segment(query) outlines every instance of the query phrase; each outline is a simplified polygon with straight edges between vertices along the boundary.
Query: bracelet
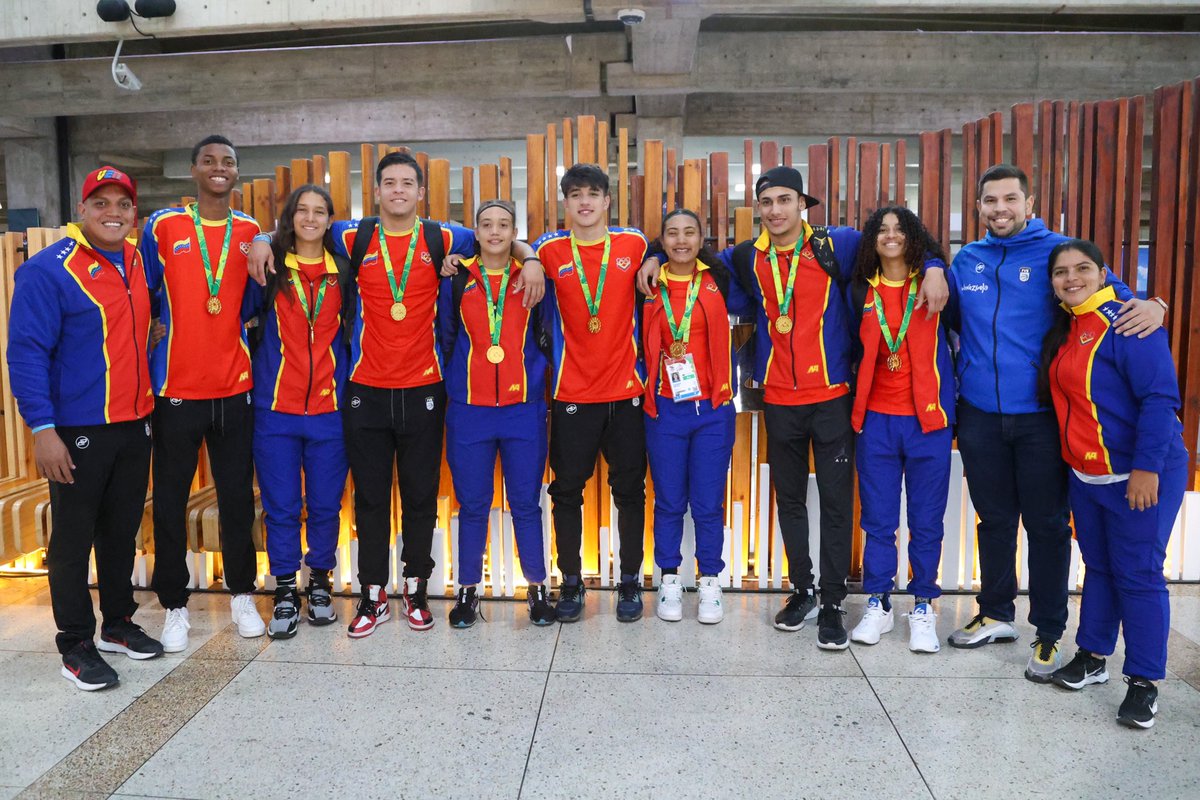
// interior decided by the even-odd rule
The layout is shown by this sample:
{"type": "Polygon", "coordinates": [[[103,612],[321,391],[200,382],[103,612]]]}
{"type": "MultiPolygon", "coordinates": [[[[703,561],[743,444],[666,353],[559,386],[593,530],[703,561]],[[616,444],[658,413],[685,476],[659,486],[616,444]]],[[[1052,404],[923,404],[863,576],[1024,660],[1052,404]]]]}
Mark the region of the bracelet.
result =
{"type": "Polygon", "coordinates": [[[253,237],[253,242],[263,242],[269,244],[273,244],[273,237],[269,234],[260,232],[253,237]]]}
{"type": "Polygon", "coordinates": [[[1165,312],[1169,311],[1169,305],[1164,299],[1159,296],[1149,297],[1150,301],[1154,302],[1160,305],[1165,312]]]}
{"type": "Polygon", "coordinates": [[[541,263],[540,258],[536,256],[530,256],[525,258],[521,260],[522,265],[534,261],[541,263]]]}

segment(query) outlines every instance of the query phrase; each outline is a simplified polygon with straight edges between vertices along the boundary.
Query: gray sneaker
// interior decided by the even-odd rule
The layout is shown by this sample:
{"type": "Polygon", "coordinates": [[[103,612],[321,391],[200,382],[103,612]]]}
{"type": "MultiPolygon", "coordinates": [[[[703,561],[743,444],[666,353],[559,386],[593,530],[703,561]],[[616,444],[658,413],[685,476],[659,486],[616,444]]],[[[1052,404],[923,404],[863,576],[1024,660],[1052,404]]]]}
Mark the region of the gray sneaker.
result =
{"type": "Polygon", "coordinates": [[[308,600],[307,607],[307,618],[310,624],[317,626],[324,626],[337,621],[338,617],[336,611],[332,605],[332,600],[329,587],[315,582],[310,582],[306,591],[308,600]]]}
{"type": "Polygon", "coordinates": [[[1037,637],[1030,645],[1033,650],[1028,662],[1025,672],[1025,676],[1028,680],[1039,683],[1050,683],[1052,674],[1063,665],[1058,641],[1046,640],[1037,637]]]}
{"type": "Polygon", "coordinates": [[[966,649],[976,648],[990,643],[1015,641],[1018,637],[1016,630],[1010,622],[993,619],[978,613],[974,618],[963,627],[953,632],[948,638],[948,643],[955,648],[966,649]]]}
{"type": "Polygon", "coordinates": [[[291,638],[296,634],[299,618],[300,598],[294,587],[281,587],[276,590],[274,611],[266,632],[271,639],[284,639],[291,638]]]}

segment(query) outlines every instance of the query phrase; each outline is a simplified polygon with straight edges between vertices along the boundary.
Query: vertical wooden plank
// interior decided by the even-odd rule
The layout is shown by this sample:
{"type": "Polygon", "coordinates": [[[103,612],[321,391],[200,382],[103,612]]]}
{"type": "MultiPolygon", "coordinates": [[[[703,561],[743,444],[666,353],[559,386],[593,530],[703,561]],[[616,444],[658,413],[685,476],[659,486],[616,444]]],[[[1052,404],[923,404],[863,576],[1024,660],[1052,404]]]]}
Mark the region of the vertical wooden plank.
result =
{"type": "MultiPolygon", "coordinates": [[[[1195,268],[1200,249],[1200,158],[1196,158],[1200,151],[1200,79],[1195,79],[1184,91],[1190,93],[1192,100],[1192,117],[1190,147],[1190,191],[1187,198],[1187,207],[1190,221],[1187,246],[1183,254],[1184,264],[1194,265],[1187,272],[1191,286],[1186,299],[1189,303],[1178,315],[1187,352],[1179,360],[1181,379],[1182,416],[1185,442],[1195,443],[1200,432],[1200,279],[1195,268]]],[[[1194,491],[1197,487],[1198,452],[1196,447],[1188,447],[1189,455],[1187,488],[1194,491]]]]}
{"type": "MultiPolygon", "coordinates": [[[[231,206],[234,210],[243,211],[245,214],[244,201],[241,189],[234,189],[231,195],[231,206]]],[[[180,207],[185,207],[196,201],[195,197],[184,196],[181,200],[180,207]]],[[[144,228],[145,222],[140,220],[138,228],[144,228]]]]}
{"type": "Polygon", "coordinates": [[[1034,103],[1021,103],[1012,106],[1010,113],[1010,127],[1012,154],[1011,163],[1023,170],[1032,181],[1035,174],[1034,169],[1034,103]]]}
{"type": "Polygon", "coordinates": [[[290,173],[293,184],[297,186],[308,183],[313,183],[312,174],[312,161],[309,159],[292,159],[290,166],[290,173]]]}
{"type": "Polygon", "coordinates": [[[1002,159],[995,156],[992,147],[993,141],[991,128],[993,123],[990,118],[986,117],[976,121],[976,129],[978,138],[977,153],[977,167],[980,175],[992,164],[1001,163],[1002,159]]]}
{"type": "MultiPolygon", "coordinates": [[[[428,154],[423,152],[418,152],[413,155],[425,178],[425,186],[426,190],[424,199],[420,203],[418,209],[418,215],[423,218],[427,217],[437,219],[445,219],[431,216],[431,194],[435,188],[433,179],[430,168],[431,160],[428,154]]],[[[446,176],[448,180],[448,170],[446,176]]]]}
{"type": "MultiPolygon", "coordinates": [[[[1003,116],[1001,112],[996,111],[989,114],[990,130],[992,138],[990,148],[994,161],[998,163],[1005,161],[1003,142],[1003,116]]],[[[1011,158],[1008,163],[1013,163],[1011,158]]]]}
{"type": "Polygon", "coordinates": [[[782,164],[789,167],[793,166],[793,146],[784,146],[782,152],[782,164]]]}
{"type": "Polygon", "coordinates": [[[1081,236],[1082,227],[1080,194],[1082,186],[1083,157],[1082,144],[1083,113],[1081,102],[1071,101],[1068,106],[1067,113],[1065,154],[1066,168],[1065,196],[1064,205],[1065,220],[1063,233],[1069,236],[1081,236]]]}
{"type": "Polygon", "coordinates": [[[703,178],[699,159],[687,159],[683,165],[681,195],[681,207],[700,213],[702,209],[702,184],[703,178]]]}
{"type": "Polygon", "coordinates": [[[1120,255],[1113,243],[1114,183],[1114,159],[1116,155],[1116,104],[1112,101],[1102,101],[1094,104],[1093,167],[1091,216],[1092,220],[1091,240],[1098,245],[1109,265],[1119,263],[1120,255]]]}
{"type": "Polygon", "coordinates": [[[677,194],[678,190],[677,173],[678,165],[676,152],[674,148],[666,148],[665,185],[664,193],[665,201],[665,208],[667,212],[674,210],[677,205],[677,194]]]}
{"type": "Polygon", "coordinates": [[[628,149],[628,129],[623,127],[618,130],[618,171],[617,178],[618,200],[618,226],[624,227],[629,225],[630,205],[630,183],[628,149]]]}
{"type": "Polygon", "coordinates": [[[1190,149],[1193,127],[1193,96],[1190,83],[1179,84],[1180,96],[1180,119],[1177,196],[1174,211],[1175,220],[1174,265],[1175,272],[1170,299],[1182,306],[1180,314],[1168,319],[1172,345],[1172,352],[1176,354],[1177,363],[1184,364],[1189,343],[1184,337],[1188,327],[1185,317],[1189,311],[1188,279],[1194,272],[1194,265],[1186,259],[1187,237],[1189,228],[1188,211],[1189,180],[1193,155],[1190,149]]]}
{"type": "Polygon", "coordinates": [[[828,153],[828,189],[826,197],[821,198],[826,208],[826,225],[841,225],[840,174],[840,163],[841,141],[838,137],[827,139],[828,153]]]}
{"type": "Polygon", "coordinates": [[[862,225],[869,216],[878,207],[879,199],[879,171],[880,149],[879,144],[874,142],[864,142],[859,145],[858,151],[859,167],[859,177],[857,185],[858,203],[858,222],[853,226],[861,229],[862,225]]]}
{"type": "Polygon", "coordinates": [[[546,148],[544,134],[530,134],[526,138],[526,238],[532,242],[546,232],[545,223],[546,218],[544,193],[546,184],[544,159],[546,148]]]}
{"type": "Polygon", "coordinates": [[[428,183],[426,197],[429,207],[429,218],[438,221],[444,221],[449,219],[450,213],[449,187],[450,183],[450,165],[447,159],[430,158],[429,162],[428,183]]]}
{"type": "Polygon", "coordinates": [[[1094,234],[1093,205],[1094,197],[1095,151],[1095,103],[1084,103],[1082,127],[1083,133],[1081,168],[1081,200],[1079,236],[1091,239],[1094,234]]]}
{"type": "Polygon", "coordinates": [[[708,213],[709,207],[709,189],[710,183],[708,179],[708,161],[705,157],[698,160],[701,177],[701,188],[700,207],[696,209],[697,214],[701,217],[702,227],[705,232],[711,231],[712,227],[712,221],[709,217],[708,213]]]}
{"type": "Polygon", "coordinates": [[[1051,164],[1053,183],[1051,190],[1051,214],[1053,221],[1052,230],[1059,232],[1064,231],[1064,175],[1066,167],[1066,132],[1067,106],[1064,101],[1055,101],[1054,106],[1052,156],[1051,164]]]}
{"type": "Polygon", "coordinates": [[[1052,148],[1054,141],[1054,107],[1052,101],[1044,100],[1039,103],[1037,113],[1037,130],[1038,140],[1036,170],[1036,178],[1031,174],[1031,180],[1036,180],[1035,211],[1044,221],[1047,226],[1053,230],[1057,230],[1051,217],[1052,209],[1051,197],[1053,183],[1057,176],[1052,167],[1052,148]]]}
{"type": "Polygon", "coordinates": [[[260,178],[253,181],[254,210],[253,215],[260,227],[267,231],[275,228],[274,198],[273,181],[270,179],[260,178]]]}
{"type": "Polygon", "coordinates": [[[360,183],[361,217],[373,216],[376,211],[374,204],[374,175],[377,162],[374,145],[369,144],[360,144],[360,151],[361,177],[360,183]]]}
{"type": "Polygon", "coordinates": [[[1113,248],[1110,265],[1125,282],[1130,284],[1129,263],[1130,255],[1126,235],[1126,219],[1129,159],[1128,148],[1128,137],[1130,102],[1128,98],[1122,98],[1116,102],[1116,117],[1111,159],[1113,163],[1112,189],[1113,195],[1108,213],[1111,217],[1111,237],[1113,248]]]}
{"type": "Polygon", "coordinates": [[[382,158],[394,149],[393,147],[386,143],[376,143],[376,162],[382,158]]]}
{"type": "Polygon", "coordinates": [[[845,213],[847,226],[860,227],[860,222],[858,207],[858,169],[857,162],[858,154],[857,137],[848,137],[846,143],[846,209],[845,213]]]}
{"type": "Polygon", "coordinates": [[[744,139],[743,144],[744,178],[745,193],[743,205],[747,207],[752,207],[755,201],[754,192],[755,177],[752,172],[753,166],[753,144],[751,139],[744,139]]]}
{"type": "MultiPolygon", "coordinates": [[[[962,231],[963,244],[978,240],[981,234],[979,223],[977,203],[979,173],[978,142],[978,123],[965,123],[961,131],[962,159],[962,195],[961,199],[962,231]]],[[[943,247],[948,247],[949,242],[942,242],[943,247]]]]}
{"type": "Polygon", "coordinates": [[[290,171],[289,167],[280,165],[275,167],[274,196],[274,204],[276,209],[282,210],[291,192],[291,186],[290,171]]]}
{"type": "Polygon", "coordinates": [[[921,132],[919,136],[920,151],[918,203],[918,214],[925,227],[931,231],[940,231],[939,216],[940,189],[941,183],[941,136],[939,132],[921,132]]]}
{"type": "Polygon", "coordinates": [[[1128,162],[1125,220],[1125,233],[1126,249],[1130,259],[1126,269],[1130,280],[1128,284],[1134,291],[1145,290],[1138,276],[1138,269],[1141,233],[1145,104],[1145,97],[1139,95],[1133,99],[1131,106],[1127,151],[1128,162]]]}
{"type": "Polygon", "coordinates": [[[512,159],[506,156],[499,159],[499,198],[508,201],[512,202],[512,159]]]}
{"type": "Polygon", "coordinates": [[[562,138],[563,166],[568,168],[576,163],[574,141],[573,124],[571,118],[564,118],[562,122],[562,138]]]}
{"type": "Polygon", "coordinates": [[[822,200],[821,204],[808,211],[808,219],[811,224],[820,225],[828,225],[827,218],[828,203],[825,199],[829,193],[828,189],[829,171],[828,160],[829,144],[813,144],[808,147],[808,193],[822,200]]]}
{"type": "Polygon", "coordinates": [[[714,152],[709,155],[710,181],[711,189],[710,194],[711,202],[709,235],[713,237],[718,251],[724,248],[728,235],[727,224],[728,220],[729,172],[729,155],[725,152],[714,152]]]}
{"type": "Polygon", "coordinates": [[[597,130],[597,139],[596,143],[597,155],[597,163],[601,170],[607,172],[609,168],[609,124],[606,120],[602,120],[598,123],[597,130]]]}
{"type": "Polygon", "coordinates": [[[878,201],[876,208],[885,207],[891,203],[891,196],[889,179],[891,159],[891,144],[882,142],[879,146],[878,187],[878,201]]]}
{"type": "Polygon", "coordinates": [[[334,217],[338,219],[349,219],[351,215],[351,154],[347,151],[331,151],[328,156],[329,162],[328,170],[330,175],[329,190],[334,206],[334,217]]]}
{"type": "Polygon", "coordinates": [[[1149,277],[1149,294],[1171,299],[1173,284],[1175,203],[1179,190],[1179,158],[1178,149],[1182,100],[1180,86],[1157,87],[1154,96],[1154,132],[1152,172],[1151,227],[1149,277]]]}
{"type": "Polygon", "coordinates": [[[779,143],[772,141],[764,141],[760,143],[760,175],[770,169],[779,166],[779,143]]]}
{"type": "Polygon", "coordinates": [[[669,193],[675,197],[675,207],[681,207],[683,202],[682,197],[684,164],[678,164],[674,173],[676,177],[674,187],[674,191],[669,193]]]}
{"type": "MultiPolygon", "coordinates": [[[[895,156],[895,172],[893,201],[896,205],[907,207],[906,192],[907,168],[907,140],[902,138],[896,141],[895,156]]],[[[944,247],[948,247],[948,243],[944,243],[944,247]]]]}
{"type": "Polygon", "coordinates": [[[327,189],[329,184],[328,175],[328,162],[327,157],[323,154],[315,154],[312,158],[312,182],[327,189]]]}
{"type": "Polygon", "coordinates": [[[641,229],[650,240],[658,237],[661,231],[663,187],[663,140],[647,140],[642,142],[643,158],[644,193],[641,229]]]}
{"type": "Polygon", "coordinates": [[[241,188],[242,200],[242,211],[254,217],[254,188],[253,183],[248,181],[243,183],[241,188]]]}
{"type": "Polygon", "coordinates": [[[558,148],[556,128],[554,124],[548,124],[545,139],[545,168],[546,186],[547,230],[554,231],[559,228],[558,205],[560,193],[559,188],[557,152],[558,148]]]}
{"type": "Polygon", "coordinates": [[[754,213],[752,209],[740,207],[735,210],[735,217],[734,228],[735,232],[734,239],[737,243],[753,238],[754,233],[753,226],[754,213]]]}
{"type": "Polygon", "coordinates": [[[481,164],[479,167],[479,198],[480,202],[496,199],[499,197],[499,173],[498,166],[494,164],[481,164]]]}
{"type": "Polygon", "coordinates": [[[643,175],[634,174],[630,179],[630,214],[629,225],[644,231],[643,216],[645,197],[645,179],[643,175]]]}
{"type": "Polygon", "coordinates": [[[948,128],[940,131],[941,157],[941,183],[939,205],[941,220],[939,239],[948,250],[950,239],[950,225],[951,215],[950,211],[953,152],[953,140],[952,131],[948,128]]]}
{"type": "Polygon", "coordinates": [[[578,136],[578,162],[588,164],[593,164],[597,163],[596,152],[596,116],[582,115],[577,118],[578,136]]]}
{"type": "Polygon", "coordinates": [[[475,202],[474,167],[463,165],[462,170],[462,223],[465,227],[474,228],[475,202]]]}

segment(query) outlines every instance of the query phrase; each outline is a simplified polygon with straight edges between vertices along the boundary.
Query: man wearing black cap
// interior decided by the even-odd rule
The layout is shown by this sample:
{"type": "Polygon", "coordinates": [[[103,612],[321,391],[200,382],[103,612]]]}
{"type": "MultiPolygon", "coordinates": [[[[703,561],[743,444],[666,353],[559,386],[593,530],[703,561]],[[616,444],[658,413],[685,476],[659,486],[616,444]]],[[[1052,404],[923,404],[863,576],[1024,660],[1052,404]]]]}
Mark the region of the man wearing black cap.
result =
{"type": "Polygon", "coordinates": [[[89,692],[116,685],[119,677],[97,652],[94,611],[88,585],[89,555],[94,546],[102,621],[99,649],[141,660],[160,656],[164,648],[130,619],[137,608],[130,580],[148,482],[151,451],[149,416],[153,407],[148,368],[147,340],[150,327],[150,299],[136,245],[126,239],[137,220],[135,182],[123,172],[106,166],[87,174],[78,210],[79,224],[68,226],[68,236],[31,257],[16,273],[7,353],[13,394],[34,437],[34,454],[39,474],[48,479],[54,526],[47,550],[50,592],[64,677],[89,692]]]}
{"type": "MultiPolygon", "coordinates": [[[[853,519],[854,437],[850,422],[851,330],[843,292],[853,270],[861,234],[853,228],[810,226],[801,213],[821,201],[804,193],[803,178],[794,167],[774,167],[763,174],[754,186],[763,230],[757,239],[744,241],[720,254],[736,279],[757,303],[754,380],[763,386],[769,460],[778,503],[779,519],[793,591],[773,623],[779,630],[799,631],[807,619],[818,616],[818,647],[839,651],[849,646],[842,609],[850,563],[853,519]],[[810,446],[820,500],[820,610],[818,615],[809,546],[807,495],[810,446]]],[[[932,260],[916,306],[939,310],[948,295],[942,262],[932,260]]],[[[658,266],[646,265],[638,279],[651,277],[658,266]]]]}

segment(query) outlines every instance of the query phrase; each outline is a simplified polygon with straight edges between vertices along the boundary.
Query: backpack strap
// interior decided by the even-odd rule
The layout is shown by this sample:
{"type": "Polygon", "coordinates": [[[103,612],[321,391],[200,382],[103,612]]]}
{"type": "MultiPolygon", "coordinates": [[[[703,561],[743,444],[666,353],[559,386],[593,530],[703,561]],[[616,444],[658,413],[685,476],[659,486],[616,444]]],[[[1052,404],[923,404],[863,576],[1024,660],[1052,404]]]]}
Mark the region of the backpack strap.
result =
{"type": "Polygon", "coordinates": [[[338,281],[342,299],[342,312],[343,338],[349,346],[354,326],[353,322],[357,304],[357,276],[363,260],[374,236],[379,221],[377,217],[365,217],[360,220],[355,236],[355,242],[348,260],[335,259],[338,265],[338,281]]]}
{"type": "Polygon", "coordinates": [[[421,228],[423,241],[431,257],[432,265],[439,274],[446,256],[444,241],[440,224],[429,220],[422,220],[421,228]]]}
{"type": "Polygon", "coordinates": [[[809,241],[815,257],[822,269],[836,280],[840,280],[840,268],[831,243],[827,226],[812,226],[812,235],[809,241]]]}

